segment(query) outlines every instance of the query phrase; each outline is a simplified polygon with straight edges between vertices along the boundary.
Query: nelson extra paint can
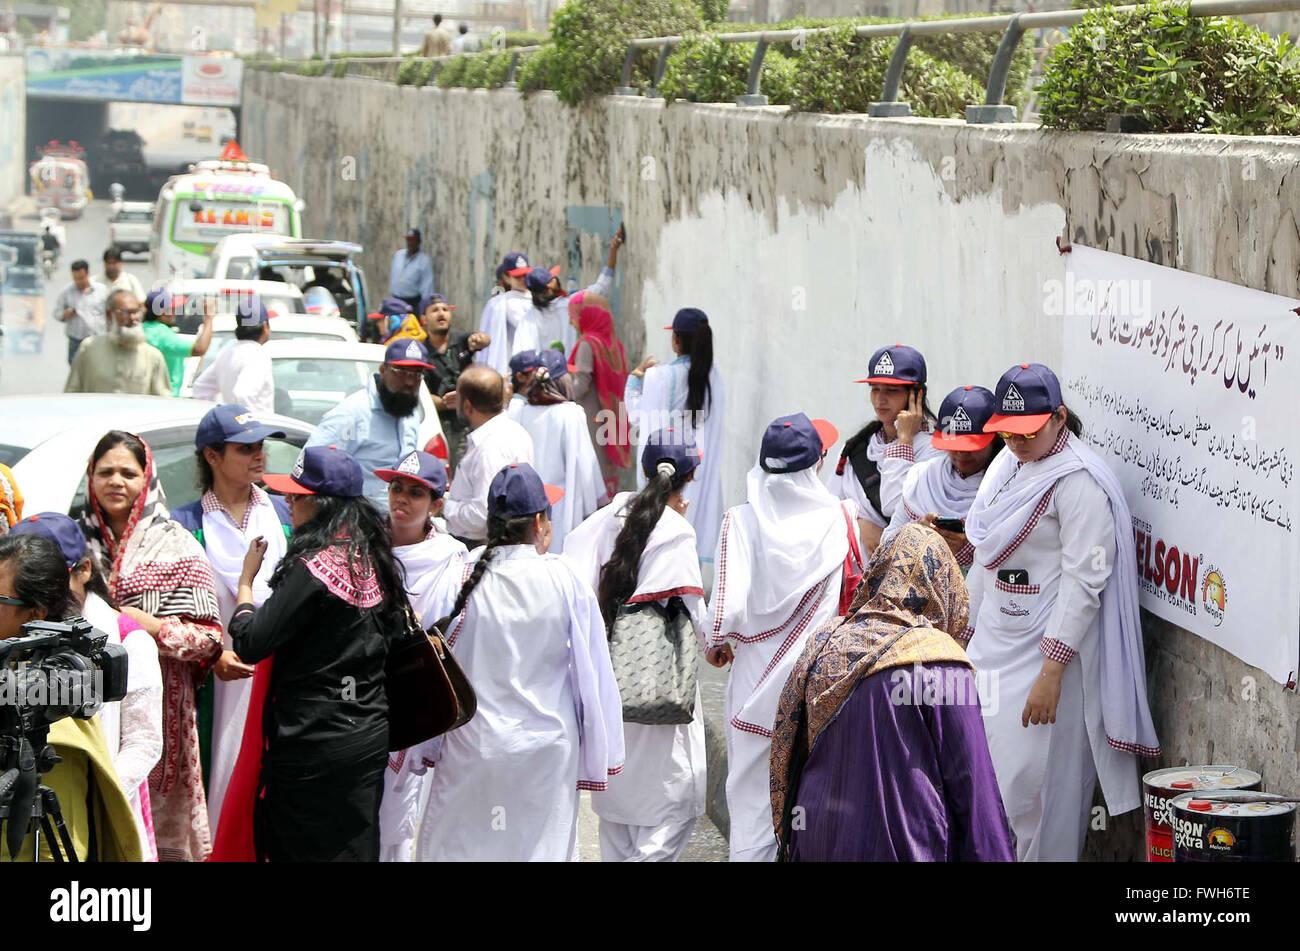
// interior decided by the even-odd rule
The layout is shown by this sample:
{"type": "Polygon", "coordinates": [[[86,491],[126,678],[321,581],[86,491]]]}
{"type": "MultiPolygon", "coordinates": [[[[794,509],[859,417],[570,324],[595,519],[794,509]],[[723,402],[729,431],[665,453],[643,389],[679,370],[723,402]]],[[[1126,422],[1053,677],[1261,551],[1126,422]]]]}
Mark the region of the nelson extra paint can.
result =
{"type": "Polygon", "coordinates": [[[1295,831],[1296,803],[1283,801],[1275,794],[1250,791],[1184,793],[1171,801],[1171,811],[1174,830],[1174,862],[1291,862],[1295,860],[1295,831]]]}
{"type": "Polygon", "coordinates": [[[1174,848],[1170,802],[1181,794],[1200,791],[1213,792],[1228,790],[1259,790],[1262,783],[1259,773],[1241,767],[1229,765],[1195,765],[1160,769],[1143,775],[1143,794],[1147,855],[1147,862],[1172,862],[1174,848]]]}

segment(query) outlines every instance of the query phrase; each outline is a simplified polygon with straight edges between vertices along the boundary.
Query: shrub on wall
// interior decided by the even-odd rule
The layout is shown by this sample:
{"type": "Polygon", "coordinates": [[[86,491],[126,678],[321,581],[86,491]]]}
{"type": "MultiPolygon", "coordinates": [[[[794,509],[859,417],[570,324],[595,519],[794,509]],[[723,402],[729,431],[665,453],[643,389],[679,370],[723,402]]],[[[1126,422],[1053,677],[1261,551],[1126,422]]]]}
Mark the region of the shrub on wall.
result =
{"type": "Polygon", "coordinates": [[[1287,36],[1274,38],[1234,17],[1189,17],[1185,5],[1153,4],[1125,14],[1108,7],[1091,10],[1049,56],[1038,92],[1044,126],[1074,130],[1104,130],[1108,114],[1118,113],[1136,117],[1149,131],[1237,134],[1300,134],[1300,56],[1287,36]]]}
{"type": "Polygon", "coordinates": [[[459,56],[453,59],[443,61],[436,73],[436,85],[441,88],[453,87],[463,85],[463,78],[468,65],[469,56],[459,56]]]}
{"type": "MultiPolygon", "coordinates": [[[[590,96],[610,93],[619,82],[623,63],[629,41],[633,38],[690,34],[703,29],[703,17],[694,0],[638,0],[634,4],[621,0],[568,0],[554,15],[552,31],[556,50],[552,65],[552,84],[560,100],[571,106],[590,96]]],[[[648,85],[652,78],[656,52],[649,49],[636,61],[632,85],[648,85]]]]}
{"type": "Polygon", "coordinates": [[[552,71],[555,58],[555,46],[549,45],[533,53],[524,55],[518,66],[516,77],[517,85],[524,94],[533,91],[552,88],[552,71]]]}
{"type": "Polygon", "coordinates": [[[421,65],[420,60],[414,56],[408,56],[403,59],[398,69],[396,80],[397,85],[414,85],[421,65]]]}
{"type": "MultiPolygon", "coordinates": [[[[732,102],[747,91],[748,74],[756,43],[722,43],[706,33],[689,37],[670,55],[658,90],[670,101],[676,98],[699,102],[732,102]]],[[[774,105],[789,104],[795,66],[793,61],[775,49],[769,49],[764,58],[760,89],[774,105]]]]}

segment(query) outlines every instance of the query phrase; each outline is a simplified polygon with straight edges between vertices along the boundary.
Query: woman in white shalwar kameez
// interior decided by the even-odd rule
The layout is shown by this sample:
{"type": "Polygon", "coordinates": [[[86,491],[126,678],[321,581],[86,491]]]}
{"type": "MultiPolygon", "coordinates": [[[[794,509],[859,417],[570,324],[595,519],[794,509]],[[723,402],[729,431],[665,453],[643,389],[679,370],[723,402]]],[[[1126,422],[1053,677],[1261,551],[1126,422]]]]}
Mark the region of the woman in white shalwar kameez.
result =
{"type": "MultiPolygon", "coordinates": [[[[434,519],[440,515],[448,482],[444,464],[434,456],[414,450],[389,469],[375,470],[375,475],[388,483],[389,520],[392,531],[394,556],[403,568],[407,595],[421,625],[426,629],[450,613],[460,590],[467,551],[463,543],[437,529],[434,519]]],[[[425,785],[425,765],[420,761],[421,749],[417,747],[390,753],[380,807],[380,862],[411,862],[421,794],[425,785]]]]}
{"type": "Polygon", "coordinates": [[[1084,842],[1095,786],[1098,779],[1111,816],[1139,807],[1137,756],[1158,757],[1159,746],[1147,703],[1143,648],[1137,597],[1136,559],[1129,511],[1117,480],[1099,457],[1078,435],[1080,425],[1063,404],[1057,377],[1045,366],[1025,363],[1005,373],[994,392],[998,411],[985,428],[1001,433],[1009,448],[991,464],[967,517],[966,530],[976,558],[967,579],[971,602],[968,654],[978,670],[996,680],[998,702],[985,705],[984,722],[1000,790],[1021,861],[1077,861],[1084,842]]]}
{"type": "Polygon", "coordinates": [[[545,553],[550,533],[549,509],[560,493],[552,486],[545,486],[530,465],[521,462],[501,469],[489,489],[488,545],[471,553],[469,575],[453,610],[447,641],[477,694],[477,711],[467,724],[426,745],[435,768],[419,832],[417,861],[565,861],[577,858],[577,821],[580,789],[600,790],[623,768],[624,752],[620,696],[610,663],[603,621],[593,592],[561,557],[545,553]]]}
{"type": "Polygon", "coordinates": [[[706,636],[707,660],[716,667],[732,662],[726,697],[728,772],[726,789],[730,826],[731,861],[775,861],[778,846],[771,819],[769,763],[773,722],[786,681],[810,633],[838,615],[845,571],[855,539],[855,503],[833,497],[817,477],[822,457],[839,436],[828,422],[797,414],[775,420],[765,431],[757,463],[747,476],[747,502],[726,511],[718,544],[717,571],[706,636]]]}
{"type": "MultiPolygon", "coordinates": [[[[642,457],[642,469],[651,480],[641,494],[623,493],[572,532],[564,556],[597,593],[608,629],[620,604],[656,601],[665,607],[672,598],[681,598],[698,635],[704,631],[705,607],[694,530],[681,513],[688,507],[682,493],[700,462],[695,444],[682,445],[661,433],[652,436],[642,457]]],[[[704,813],[706,802],[706,759],[702,704],[697,687],[693,720],[687,724],[624,723],[626,766],[605,791],[592,794],[592,805],[599,818],[602,861],[676,861],[686,847],[697,818],[704,813]]]]}
{"type": "MultiPolygon", "coordinates": [[[[696,444],[704,455],[694,480],[688,485],[685,496],[689,506],[686,516],[697,532],[697,550],[703,562],[712,562],[722,515],[721,464],[724,444],[725,400],[723,382],[713,359],[713,338],[707,315],[695,308],[679,309],[670,328],[673,332],[672,347],[678,358],[668,364],[658,364],[651,355],[628,375],[624,397],[630,423],[638,427],[636,453],[640,458],[650,434],[671,428],[696,444]]],[[[638,472],[637,488],[644,489],[648,479],[638,472]]]]}
{"type": "Polygon", "coordinates": [[[545,351],[538,356],[544,363],[535,370],[526,399],[512,402],[510,414],[531,436],[535,451],[534,466],[543,481],[560,487],[566,495],[553,506],[550,552],[562,555],[567,535],[608,499],[602,472],[582,407],[568,399],[561,388],[561,381],[567,370],[564,356],[557,351],[545,351]]]}

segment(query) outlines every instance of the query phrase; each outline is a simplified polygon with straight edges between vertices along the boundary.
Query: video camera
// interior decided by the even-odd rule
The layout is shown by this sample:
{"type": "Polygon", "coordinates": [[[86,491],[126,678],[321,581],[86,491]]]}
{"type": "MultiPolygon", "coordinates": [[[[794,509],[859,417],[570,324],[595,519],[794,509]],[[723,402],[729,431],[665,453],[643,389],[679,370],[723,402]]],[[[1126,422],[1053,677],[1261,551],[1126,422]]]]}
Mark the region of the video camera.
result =
{"type": "Polygon", "coordinates": [[[16,857],[34,819],[49,838],[56,860],[61,860],[49,818],[54,818],[70,860],[76,859],[52,790],[40,785],[39,774],[47,772],[61,760],[46,742],[50,725],[69,716],[89,720],[108,702],[121,700],[126,694],[128,665],[126,650],[80,617],[65,621],[33,621],[23,625],[20,636],[0,641],[0,825],[9,819],[5,837],[11,857],[16,857]]]}

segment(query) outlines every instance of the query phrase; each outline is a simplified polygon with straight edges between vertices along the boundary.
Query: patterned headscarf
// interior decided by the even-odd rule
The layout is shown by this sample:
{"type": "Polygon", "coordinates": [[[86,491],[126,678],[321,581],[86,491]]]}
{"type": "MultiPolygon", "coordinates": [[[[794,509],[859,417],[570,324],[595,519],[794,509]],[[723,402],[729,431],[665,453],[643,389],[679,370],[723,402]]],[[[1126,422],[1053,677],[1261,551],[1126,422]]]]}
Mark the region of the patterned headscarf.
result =
{"type": "Polygon", "coordinates": [[[6,534],[10,528],[22,519],[23,505],[23,499],[11,470],[6,466],[0,463],[0,535],[6,534]]]}
{"type": "Polygon", "coordinates": [[[829,622],[811,636],[783,691],[774,725],[771,760],[771,788],[774,823],[779,837],[793,770],[797,769],[862,679],[883,670],[919,663],[952,661],[970,664],[956,636],[963,633],[969,614],[969,598],[959,565],[944,540],[935,531],[915,522],[908,524],[877,549],[869,564],[846,617],[829,622]]]}
{"type": "Polygon", "coordinates": [[[145,475],[146,487],[133,504],[122,538],[115,538],[93,490],[94,459],[90,460],[87,473],[87,500],[79,519],[90,548],[104,573],[111,595],[122,604],[134,607],[156,617],[184,616],[192,620],[221,623],[213,574],[203,551],[192,535],[170,517],[165,496],[156,474],[151,448],[141,439],[146,455],[145,475]]]}

